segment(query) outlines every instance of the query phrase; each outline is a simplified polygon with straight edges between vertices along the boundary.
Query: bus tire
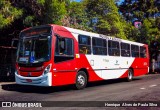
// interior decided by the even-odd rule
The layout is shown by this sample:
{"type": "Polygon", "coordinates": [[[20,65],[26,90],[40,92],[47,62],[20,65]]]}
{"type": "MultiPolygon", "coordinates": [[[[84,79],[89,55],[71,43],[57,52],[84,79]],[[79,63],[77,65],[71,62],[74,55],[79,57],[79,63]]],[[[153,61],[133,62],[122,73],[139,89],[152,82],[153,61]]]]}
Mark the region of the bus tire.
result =
{"type": "Polygon", "coordinates": [[[85,72],[84,71],[80,71],[77,73],[76,80],[76,85],[75,83],[76,89],[80,90],[78,89],[84,89],[86,87],[87,83],[87,76],[85,72]]]}
{"type": "Polygon", "coordinates": [[[131,69],[128,70],[127,81],[129,82],[133,80],[133,70],[131,69]]]}

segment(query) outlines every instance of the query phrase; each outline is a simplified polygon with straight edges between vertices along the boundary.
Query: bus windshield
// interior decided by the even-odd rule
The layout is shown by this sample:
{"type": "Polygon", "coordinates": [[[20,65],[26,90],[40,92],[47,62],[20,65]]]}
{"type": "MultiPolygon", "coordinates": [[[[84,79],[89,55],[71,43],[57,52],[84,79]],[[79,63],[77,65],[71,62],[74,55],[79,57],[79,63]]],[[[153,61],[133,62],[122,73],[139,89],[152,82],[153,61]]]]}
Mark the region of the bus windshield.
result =
{"type": "Polygon", "coordinates": [[[28,37],[23,37],[21,40],[20,38],[18,53],[17,57],[18,63],[33,63],[44,62],[50,60],[51,42],[51,36],[50,36],[46,34],[44,35],[39,35],[28,37]]]}

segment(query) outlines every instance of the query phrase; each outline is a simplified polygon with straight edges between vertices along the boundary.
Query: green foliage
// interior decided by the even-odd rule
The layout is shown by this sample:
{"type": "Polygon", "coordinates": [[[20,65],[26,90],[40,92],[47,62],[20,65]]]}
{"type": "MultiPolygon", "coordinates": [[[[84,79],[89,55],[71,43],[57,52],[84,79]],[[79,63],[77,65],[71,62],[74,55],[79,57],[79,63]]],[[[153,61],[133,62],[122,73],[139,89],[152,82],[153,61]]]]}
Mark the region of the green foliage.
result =
{"type": "Polygon", "coordinates": [[[128,37],[126,38],[132,41],[136,41],[137,37],[139,38],[140,34],[140,33],[139,29],[135,28],[132,24],[131,22],[122,21],[124,22],[124,29],[125,35],[128,37]],[[136,36],[136,37],[135,38],[135,36],[136,36]]]}
{"type": "Polygon", "coordinates": [[[10,25],[13,21],[21,16],[23,12],[21,12],[23,11],[19,9],[12,6],[11,7],[11,3],[10,2],[5,0],[1,0],[0,3],[0,28],[4,28],[6,26],[10,25]]]}
{"type": "Polygon", "coordinates": [[[160,17],[157,17],[155,21],[156,28],[157,27],[160,31],[160,17]]]}
{"type": "Polygon", "coordinates": [[[62,24],[61,21],[65,15],[66,14],[66,10],[65,3],[64,1],[54,0],[45,0],[44,7],[45,7],[44,12],[44,17],[42,18],[44,18],[43,22],[46,24],[52,23],[55,24],[62,24]]]}
{"type": "Polygon", "coordinates": [[[135,19],[135,18],[139,20],[139,21],[143,21],[143,19],[151,17],[154,17],[156,13],[160,12],[159,11],[158,8],[160,4],[158,1],[159,0],[136,0],[138,1],[132,0],[125,0],[119,7],[119,9],[127,21],[131,21],[135,19]]]}
{"type": "Polygon", "coordinates": [[[121,38],[126,39],[126,36],[124,32],[124,24],[123,24],[121,16],[119,15],[117,6],[115,5],[115,1],[113,0],[85,0],[84,3],[85,1],[86,8],[88,15],[89,20],[90,18],[90,27],[94,28],[93,29],[93,31],[103,34],[108,35],[115,36],[121,38]]]}
{"type": "Polygon", "coordinates": [[[2,14],[0,14],[0,28],[2,28],[10,23],[9,20],[4,18],[2,14]]]}
{"type": "Polygon", "coordinates": [[[28,2],[24,1],[16,1],[0,0],[0,28],[3,28],[11,24],[15,24],[19,23],[20,27],[13,26],[16,30],[21,30],[26,27],[39,25],[46,24],[56,24],[84,30],[89,31],[96,32],[102,34],[118,37],[123,39],[127,39],[150,44],[149,43],[156,37],[160,35],[160,17],[155,17],[155,14],[159,12],[159,3],[154,0],[139,0],[135,3],[134,0],[125,0],[118,8],[115,3],[116,0],[82,0],[81,2],[77,2],[74,0],[28,0],[28,2]],[[138,29],[134,27],[132,22],[136,19],[142,22],[142,27],[138,29]],[[119,13],[119,9],[120,11],[122,13],[119,13]]]}
{"type": "Polygon", "coordinates": [[[78,2],[72,1],[68,3],[67,1],[67,3],[66,10],[67,8],[67,13],[65,17],[64,18],[63,20],[62,18],[62,23],[65,27],[66,26],[78,29],[86,30],[90,31],[88,30],[91,30],[87,24],[88,22],[87,13],[86,13],[84,4],[82,2],[78,2]]]}
{"type": "Polygon", "coordinates": [[[23,21],[24,25],[29,26],[33,26],[34,16],[29,16],[25,17],[25,19],[23,21]]]}
{"type": "Polygon", "coordinates": [[[37,0],[37,3],[43,5],[45,2],[45,0],[37,0]]]}
{"type": "Polygon", "coordinates": [[[134,0],[125,0],[119,7],[119,9],[126,21],[132,23],[130,22],[134,22],[134,20],[138,20],[138,21],[142,22],[142,27],[138,29],[134,28],[133,29],[130,25],[129,28],[126,30],[130,30],[129,34],[128,35],[129,40],[131,38],[138,42],[140,42],[150,44],[154,39],[155,41],[156,37],[160,35],[160,17],[155,16],[160,12],[160,8],[159,7],[160,3],[156,0],[139,0],[135,2],[134,0]]]}
{"type": "Polygon", "coordinates": [[[141,31],[141,33],[142,35],[140,36],[145,36],[146,41],[149,45],[151,42],[151,41],[155,40],[155,38],[159,35],[160,35],[159,29],[156,27],[156,19],[151,18],[149,19],[144,19],[143,24],[141,31]]]}

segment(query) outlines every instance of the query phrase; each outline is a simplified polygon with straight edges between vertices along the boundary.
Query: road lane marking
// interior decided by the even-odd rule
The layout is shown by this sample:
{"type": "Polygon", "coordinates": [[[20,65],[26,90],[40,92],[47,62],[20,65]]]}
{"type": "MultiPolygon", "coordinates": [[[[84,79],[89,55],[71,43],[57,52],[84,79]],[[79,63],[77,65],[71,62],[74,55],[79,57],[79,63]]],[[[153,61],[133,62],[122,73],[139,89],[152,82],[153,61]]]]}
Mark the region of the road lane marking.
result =
{"type": "Polygon", "coordinates": [[[151,85],[148,87],[154,87],[158,85],[156,85],[151,85]]]}
{"type": "MultiPolygon", "coordinates": [[[[150,89],[152,87],[156,87],[158,85],[154,84],[153,85],[149,85],[150,89]]],[[[139,89],[144,90],[147,89],[143,87],[139,89]]]]}
{"type": "Polygon", "coordinates": [[[139,88],[143,90],[147,88],[139,88]]]}

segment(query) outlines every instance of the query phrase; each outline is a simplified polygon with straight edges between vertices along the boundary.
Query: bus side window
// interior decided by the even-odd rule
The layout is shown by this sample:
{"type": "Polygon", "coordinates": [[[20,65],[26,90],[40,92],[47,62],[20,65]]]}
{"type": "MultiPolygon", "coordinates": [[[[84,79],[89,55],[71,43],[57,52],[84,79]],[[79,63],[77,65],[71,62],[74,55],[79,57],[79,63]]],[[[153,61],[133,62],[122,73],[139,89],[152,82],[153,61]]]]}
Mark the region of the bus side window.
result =
{"type": "Polygon", "coordinates": [[[121,42],[121,56],[126,57],[130,57],[130,45],[126,43],[121,42]]]}
{"type": "Polygon", "coordinates": [[[135,45],[131,45],[131,51],[132,57],[139,57],[139,46],[135,45]]]}
{"type": "Polygon", "coordinates": [[[62,39],[59,39],[59,53],[57,54],[62,55],[66,54],[66,50],[65,43],[66,43],[64,38],[60,38],[62,39]]]}
{"type": "Polygon", "coordinates": [[[147,57],[146,52],[146,47],[142,47],[141,45],[140,50],[140,57],[142,58],[146,58],[147,57]]]}
{"type": "Polygon", "coordinates": [[[93,37],[92,40],[92,44],[93,54],[96,55],[107,55],[107,46],[106,48],[107,43],[105,39],[99,38],[97,38],[93,37]]]}
{"type": "Polygon", "coordinates": [[[120,53],[119,42],[110,40],[108,40],[108,47],[109,55],[112,56],[120,56],[120,53]]]}
{"type": "Polygon", "coordinates": [[[83,35],[79,35],[78,37],[79,49],[79,53],[86,54],[91,54],[91,38],[88,36],[83,35]]]}
{"type": "Polygon", "coordinates": [[[56,43],[55,54],[54,60],[55,62],[59,62],[69,60],[74,58],[73,42],[73,39],[68,38],[60,37],[59,37],[57,35],[56,39],[56,43]]]}

